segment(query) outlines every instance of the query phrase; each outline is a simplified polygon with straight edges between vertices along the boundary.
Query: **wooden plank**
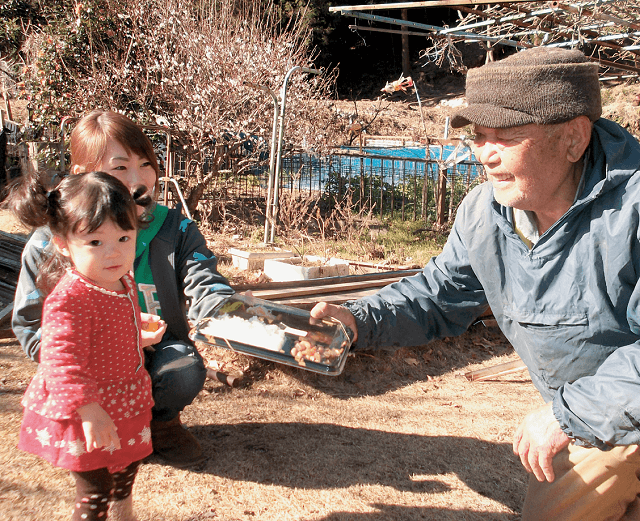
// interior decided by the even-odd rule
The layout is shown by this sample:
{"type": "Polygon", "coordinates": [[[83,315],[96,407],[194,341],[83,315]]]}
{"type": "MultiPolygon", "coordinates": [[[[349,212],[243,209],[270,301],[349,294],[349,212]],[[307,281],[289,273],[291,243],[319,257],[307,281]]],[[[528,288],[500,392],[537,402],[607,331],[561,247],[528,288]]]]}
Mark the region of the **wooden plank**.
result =
{"type": "Polygon", "coordinates": [[[0,329],[0,339],[13,338],[15,338],[15,334],[14,334],[12,329],[0,329]]]}
{"type": "Polygon", "coordinates": [[[515,361],[499,364],[494,366],[465,373],[465,377],[470,381],[483,381],[525,370],[527,367],[521,359],[515,361]]]}
{"type": "Polygon", "coordinates": [[[295,281],[290,281],[255,284],[233,285],[235,291],[246,291],[251,290],[254,296],[275,302],[305,309],[310,309],[317,303],[321,301],[336,304],[341,304],[348,300],[356,299],[376,293],[380,288],[409,276],[422,272],[422,269],[404,269],[397,271],[388,271],[364,274],[295,281]]]}
{"type": "MultiPolygon", "coordinates": [[[[379,274],[381,275],[392,272],[396,273],[401,272],[415,272],[422,271],[422,268],[417,265],[398,266],[394,267],[380,263],[374,263],[362,261],[349,261],[349,266],[368,268],[378,270],[374,272],[369,272],[361,275],[374,275],[379,274]]],[[[381,225],[380,230],[388,229],[381,225]]]]}
{"type": "Polygon", "coordinates": [[[4,84],[3,85],[3,89],[2,94],[5,106],[6,113],[9,120],[13,120],[13,116],[10,101],[6,90],[4,84]]]}
{"type": "Polygon", "coordinates": [[[11,303],[4,307],[5,308],[0,309],[0,326],[4,325],[4,324],[9,322],[11,318],[13,309],[13,302],[11,302],[11,303]]]}
{"type": "Polygon", "coordinates": [[[231,285],[238,292],[250,290],[273,290],[291,288],[298,288],[324,286],[334,285],[344,283],[359,282],[397,278],[414,275],[422,271],[422,269],[406,269],[408,270],[391,271],[387,271],[376,273],[330,277],[293,281],[272,282],[259,284],[245,284],[231,285]]]}
{"type": "Polygon", "coordinates": [[[21,267],[21,257],[22,253],[28,238],[0,231],[0,266],[14,271],[19,272],[21,267]]]}
{"type": "Polygon", "coordinates": [[[323,295],[375,288],[379,288],[400,280],[403,277],[395,277],[378,280],[371,280],[356,282],[337,284],[308,287],[259,290],[251,291],[255,297],[267,300],[271,300],[304,296],[323,295]]]}
{"type": "Polygon", "coordinates": [[[22,235],[12,234],[6,232],[0,231],[0,236],[3,242],[10,242],[17,245],[21,245],[23,248],[26,243],[28,239],[22,235]]]}
{"type": "Polygon", "coordinates": [[[318,302],[326,302],[331,304],[340,305],[349,300],[355,300],[375,294],[380,288],[372,288],[367,290],[345,292],[341,293],[326,294],[316,297],[310,296],[274,298],[276,299],[269,299],[276,303],[300,308],[309,310],[315,306],[318,302]]]}

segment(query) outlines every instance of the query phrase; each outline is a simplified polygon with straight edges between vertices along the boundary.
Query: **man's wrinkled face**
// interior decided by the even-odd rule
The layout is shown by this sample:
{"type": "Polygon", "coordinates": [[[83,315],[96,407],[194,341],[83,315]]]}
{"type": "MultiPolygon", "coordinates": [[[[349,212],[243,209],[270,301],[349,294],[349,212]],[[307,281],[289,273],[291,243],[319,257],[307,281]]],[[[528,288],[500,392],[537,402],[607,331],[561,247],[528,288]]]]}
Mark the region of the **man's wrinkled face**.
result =
{"type": "Polygon", "coordinates": [[[536,212],[543,212],[553,207],[558,198],[574,197],[577,186],[572,166],[567,160],[567,150],[563,124],[555,125],[542,125],[530,124],[511,128],[497,129],[474,125],[475,136],[472,147],[476,157],[483,165],[489,180],[493,184],[495,200],[505,206],[536,212]]]}

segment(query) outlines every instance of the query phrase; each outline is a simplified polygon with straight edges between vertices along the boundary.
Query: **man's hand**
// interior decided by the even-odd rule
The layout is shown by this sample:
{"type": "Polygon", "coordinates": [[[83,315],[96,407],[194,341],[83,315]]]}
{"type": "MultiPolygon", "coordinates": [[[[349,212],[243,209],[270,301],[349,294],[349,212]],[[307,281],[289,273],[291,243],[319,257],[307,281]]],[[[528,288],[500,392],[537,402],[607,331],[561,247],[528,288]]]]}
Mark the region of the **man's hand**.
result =
{"type": "Polygon", "coordinates": [[[552,404],[548,403],[527,415],[518,428],[514,436],[513,447],[514,453],[520,456],[523,465],[527,471],[533,473],[540,482],[546,481],[553,482],[555,478],[552,464],[552,460],[555,455],[569,445],[571,440],[562,430],[552,411],[552,404]]]}
{"type": "Polygon", "coordinates": [[[314,306],[310,312],[312,318],[321,319],[327,317],[332,317],[340,321],[345,326],[351,329],[354,335],[353,342],[357,341],[357,327],[355,319],[352,313],[347,308],[324,302],[320,302],[314,306]]]}
{"type": "Polygon", "coordinates": [[[82,427],[85,435],[87,452],[90,452],[97,448],[114,446],[117,450],[121,448],[120,442],[116,427],[109,415],[98,403],[92,403],[76,409],[82,420],[82,427]]]}

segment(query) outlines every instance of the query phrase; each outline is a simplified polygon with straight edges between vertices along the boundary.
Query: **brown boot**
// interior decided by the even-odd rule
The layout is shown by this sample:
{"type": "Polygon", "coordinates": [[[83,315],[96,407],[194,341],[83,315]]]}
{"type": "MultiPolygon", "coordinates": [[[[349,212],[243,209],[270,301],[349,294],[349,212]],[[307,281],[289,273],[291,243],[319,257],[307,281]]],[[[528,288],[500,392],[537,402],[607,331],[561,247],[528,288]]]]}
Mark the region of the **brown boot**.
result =
{"type": "Polygon", "coordinates": [[[151,425],[152,442],[154,454],[160,457],[167,464],[178,468],[182,468],[202,462],[205,458],[201,446],[195,437],[181,424],[179,415],[170,421],[162,421],[152,420],[151,425]]]}
{"type": "Polygon", "coordinates": [[[133,507],[133,496],[131,495],[124,499],[111,502],[108,514],[109,521],[138,521],[134,514],[133,507]]]}

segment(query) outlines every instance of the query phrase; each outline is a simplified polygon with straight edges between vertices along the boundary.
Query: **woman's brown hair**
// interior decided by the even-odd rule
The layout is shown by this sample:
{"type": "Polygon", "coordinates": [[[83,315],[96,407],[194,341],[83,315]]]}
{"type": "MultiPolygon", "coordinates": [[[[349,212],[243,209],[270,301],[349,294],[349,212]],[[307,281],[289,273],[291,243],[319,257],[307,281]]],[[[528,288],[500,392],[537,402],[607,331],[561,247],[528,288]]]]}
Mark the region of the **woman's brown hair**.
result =
{"type": "Polygon", "coordinates": [[[114,140],[121,144],[127,151],[148,159],[156,173],[156,185],[160,171],[153,146],[149,138],[138,125],[122,114],[110,111],[95,110],[80,119],[71,134],[70,152],[71,156],[71,171],[78,165],[82,171],[90,171],[95,169],[104,156],[109,141],[114,140]]]}

